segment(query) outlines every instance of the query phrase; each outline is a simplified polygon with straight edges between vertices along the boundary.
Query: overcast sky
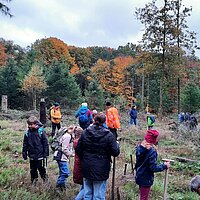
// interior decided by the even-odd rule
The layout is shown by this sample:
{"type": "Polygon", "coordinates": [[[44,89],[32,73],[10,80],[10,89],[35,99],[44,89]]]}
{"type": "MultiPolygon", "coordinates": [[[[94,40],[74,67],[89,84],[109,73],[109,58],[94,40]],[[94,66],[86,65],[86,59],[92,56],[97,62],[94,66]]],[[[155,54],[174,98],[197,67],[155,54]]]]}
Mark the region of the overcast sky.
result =
{"type": "MultiPolygon", "coordinates": [[[[142,24],[134,17],[135,8],[144,7],[145,3],[152,1],[150,0],[12,0],[11,3],[6,3],[15,17],[11,18],[7,17],[0,14],[0,36],[7,40],[12,40],[17,44],[23,47],[30,45],[38,39],[46,37],[56,37],[62,40],[69,45],[74,45],[78,47],[99,46],[106,46],[116,48],[121,45],[125,45],[129,42],[136,44],[141,40],[142,30],[142,24]]],[[[197,38],[198,43],[200,46],[200,28],[199,24],[200,16],[200,6],[198,6],[197,0],[183,0],[183,4],[187,6],[193,6],[192,16],[187,19],[190,30],[192,30],[198,33],[197,38]]],[[[200,58],[200,50],[196,53],[200,58]]],[[[157,0],[161,2],[164,0],[157,0]]]]}

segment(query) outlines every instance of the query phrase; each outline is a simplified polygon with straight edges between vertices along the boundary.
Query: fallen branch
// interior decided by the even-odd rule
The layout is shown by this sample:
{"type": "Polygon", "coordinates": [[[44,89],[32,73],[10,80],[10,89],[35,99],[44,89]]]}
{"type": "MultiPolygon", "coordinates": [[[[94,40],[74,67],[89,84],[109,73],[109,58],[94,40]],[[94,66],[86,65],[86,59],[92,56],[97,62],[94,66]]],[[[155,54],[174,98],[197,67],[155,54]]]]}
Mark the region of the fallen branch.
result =
{"type": "Polygon", "coordinates": [[[181,162],[191,162],[200,163],[200,160],[196,160],[182,157],[175,156],[171,156],[181,162]]]}

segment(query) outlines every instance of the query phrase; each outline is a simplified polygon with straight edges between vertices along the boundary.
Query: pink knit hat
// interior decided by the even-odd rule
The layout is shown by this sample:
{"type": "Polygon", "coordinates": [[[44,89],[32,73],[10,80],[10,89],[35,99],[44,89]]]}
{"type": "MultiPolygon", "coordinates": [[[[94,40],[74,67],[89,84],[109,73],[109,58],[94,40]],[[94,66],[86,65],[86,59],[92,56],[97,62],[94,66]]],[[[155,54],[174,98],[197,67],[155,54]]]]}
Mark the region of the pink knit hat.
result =
{"type": "Polygon", "coordinates": [[[156,130],[151,130],[153,129],[149,130],[148,130],[145,136],[145,140],[149,143],[154,144],[156,144],[158,135],[159,135],[159,132],[156,130]]]}

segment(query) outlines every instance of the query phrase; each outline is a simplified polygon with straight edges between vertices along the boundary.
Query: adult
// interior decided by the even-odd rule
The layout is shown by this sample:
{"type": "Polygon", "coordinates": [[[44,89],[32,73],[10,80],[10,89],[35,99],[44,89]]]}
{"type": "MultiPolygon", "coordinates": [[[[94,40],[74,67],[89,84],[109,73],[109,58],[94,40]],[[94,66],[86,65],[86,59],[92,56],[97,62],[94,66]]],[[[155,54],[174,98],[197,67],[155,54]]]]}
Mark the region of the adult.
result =
{"type": "Polygon", "coordinates": [[[121,128],[120,127],[120,120],[119,116],[118,111],[111,103],[112,102],[106,102],[106,125],[107,125],[109,130],[112,132],[116,139],[117,139],[118,135],[117,133],[117,129],[121,128]]]}
{"type": "Polygon", "coordinates": [[[189,185],[190,190],[193,192],[195,192],[200,195],[200,175],[196,175],[198,176],[193,177],[190,182],[189,185]]]}
{"type": "Polygon", "coordinates": [[[103,200],[105,199],[105,195],[107,184],[107,179],[109,178],[109,174],[111,167],[111,156],[117,157],[120,152],[119,145],[116,140],[113,134],[108,129],[103,126],[106,120],[105,114],[101,113],[96,116],[94,124],[88,127],[82,134],[75,149],[76,153],[82,162],[82,169],[84,180],[84,199],[96,199],[103,200]]]}
{"type": "Polygon", "coordinates": [[[157,162],[157,158],[158,154],[157,153],[157,149],[155,145],[157,141],[157,138],[159,134],[156,130],[148,130],[145,136],[145,139],[137,146],[136,151],[136,166],[135,164],[136,171],[136,175],[135,179],[137,184],[139,185],[140,195],[140,200],[148,200],[149,195],[152,184],[153,186],[154,177],[154,173],[156,172],[160,172],[169,168],[170,166],[170,162],[166,162],[162,164],[158,165],[157,162]]]}
{"type": "MultiPolygon", "coordinates": [[[[81,162],[77,154],[75,153],[74,163],[73,172],[73,179],[74,183],[79,184],[81,185],[80,190],[76,197],[75,196],[75,200],[82,200],[84,197],[84,189],[83,182],[82,167],[81,162]]],[[[73,148],[75,149],[77,145],[78,141],[79,140],[81,135],[83,131],[83,129],[79,126],[74,128],[74,134],[75,138],[73,142],[73,148]]]]}
{"type": "Polygon", "coordinates": [[[52,124],[52,134],[51,132],[52,138],[55,134],[56,128],[59,130],[61,127],[61,123],[60,125],[62,114],[61,116],[60,106],[58,102],[55,102],[53,106],[51,108],[50,112],[50,116],[52,124]]]}
{"type": "Polygon", "coordinates": [[[77,119],[78,117],[80,127],[83,129],[86,129],[89,125],[93,123],[92,113],[88,108],[88,104],[86,103],[82,103],[80,108],[76,111],[75,116],[77,119]]]}
{"type": "Polygon", "coordinates": [[[130,125],[131,127],[134,123],[135,127],[137,124],[137,117],[138,113],[136,109],[136,106],[132,106],[132,107],[129,113],[130,117],[130,125]]]}

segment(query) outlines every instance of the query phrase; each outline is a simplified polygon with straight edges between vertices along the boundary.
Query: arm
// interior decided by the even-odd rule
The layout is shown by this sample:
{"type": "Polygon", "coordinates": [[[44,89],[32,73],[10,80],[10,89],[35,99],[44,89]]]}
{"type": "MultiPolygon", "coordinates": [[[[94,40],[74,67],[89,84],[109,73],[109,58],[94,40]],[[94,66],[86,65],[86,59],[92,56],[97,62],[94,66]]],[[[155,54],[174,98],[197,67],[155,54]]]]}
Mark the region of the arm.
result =
{"type": "Polygon", "coordinates": [[[166,168],[167,170],[167,166],[168,165],[164,164],[157,165],[157,153],[154,149],[149,158],[149,167],[152,172],[160,172],[165,170],[166,168]]]}
{"type": "Polygon", "coordinates": [[[46,136],[46,132],[44,131],[43,130],[42,137],[43,151],[44,156],[43,154],[44,158],[45,157],[49,156],[49,145],[48,140],[46,136]]]}
{"type": "Polygon", "coordinates": [[[26,135],[25,133],[23,141],[22,154],[23,159],[26,160],[27,158],[28,142],[28,137],[26,135]]]}
{"type": "Polygon", "coordinates": [[[71,135],[69,134],[65,134],[63,138],[62,139],[61,144],[62,142],[62,151],[67,157],[72,155],[73,154],[73,150],[71,148],[70,150],[70,145],[71,135]]]}
{"type": "Polygon", "coordinates": [[[116,140],[113,134],[111,134],[109,138],[109,142],[110,150],[112,156],[117,157],[120,153],[120,149],[119,144],[116,140]]]}

